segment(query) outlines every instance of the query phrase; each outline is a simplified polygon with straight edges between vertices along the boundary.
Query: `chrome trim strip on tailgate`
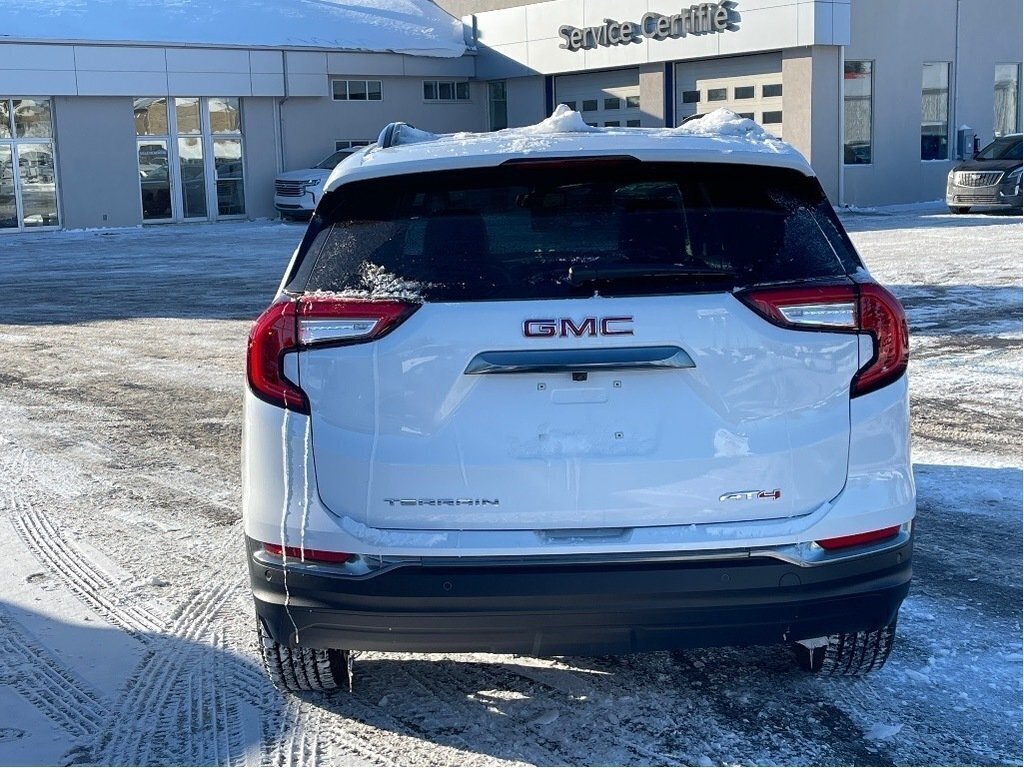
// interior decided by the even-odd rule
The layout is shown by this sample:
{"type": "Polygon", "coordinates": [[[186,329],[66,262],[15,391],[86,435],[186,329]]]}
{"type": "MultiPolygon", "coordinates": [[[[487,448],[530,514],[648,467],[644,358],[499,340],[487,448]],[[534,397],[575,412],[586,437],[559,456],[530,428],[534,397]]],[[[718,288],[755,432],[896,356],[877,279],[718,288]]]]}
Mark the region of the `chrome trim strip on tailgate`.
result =
{"type": "Polygon", "coordinates": [[[501,351],[490,351],[477,354],[464,370],[467,375],[564,372],[594,370],[684,369],[697,367],[691,357],[681,348],[674,346],[647,347],[501,351]]]}

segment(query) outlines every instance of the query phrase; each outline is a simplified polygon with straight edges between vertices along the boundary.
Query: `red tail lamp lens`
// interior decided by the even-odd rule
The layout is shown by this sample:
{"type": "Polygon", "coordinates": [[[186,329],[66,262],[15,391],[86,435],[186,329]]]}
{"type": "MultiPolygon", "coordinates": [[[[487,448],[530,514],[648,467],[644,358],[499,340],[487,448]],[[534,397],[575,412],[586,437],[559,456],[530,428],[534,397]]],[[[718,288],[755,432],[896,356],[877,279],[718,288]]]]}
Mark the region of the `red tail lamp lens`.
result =
{"type": "Polygon", "coordinates": [[[378,338],[393,329],[414,312],[417,306],[402,302],[357,300],[309,296],[275,303],[260,315],[250,333],[247,354],[247,378],[252,392],[264,402],[301,413],[309,414],[309,406],[306,396],[296,384],[287,379],[282,369],[285,353],[318,346],[364,343],[378,338]]]}
{"type": "Polygon", "coordinates": [[[277,544],[264,543],[263,547],[266,552],[275,556],[295,560],[331,563],[344,563],[353,557],[351,553],[336,552],[290,546],[283,547],[277,544]]]}
{"type": "Polygon", "coordinates": [[[749,307],[776,325],[803,331],[852,331],[870,334],[873,340],[874,355],[856,374],[851,383],[851,396],[856,397],[879,389],[899,379],[906,370],[909,358],[909,338],[905,314],[898,300],[882,286],[872,282],[850,283],[835,285],[794,286],[751,290],[738,295],[749,307]]]}
{"type": "Polygon", "coordinates": [[[848,548],[883,540],[896,536],[900,529],[899,525],[868,532],[821,540],[815,542],[825,550],[832,551],[848,548]]]}

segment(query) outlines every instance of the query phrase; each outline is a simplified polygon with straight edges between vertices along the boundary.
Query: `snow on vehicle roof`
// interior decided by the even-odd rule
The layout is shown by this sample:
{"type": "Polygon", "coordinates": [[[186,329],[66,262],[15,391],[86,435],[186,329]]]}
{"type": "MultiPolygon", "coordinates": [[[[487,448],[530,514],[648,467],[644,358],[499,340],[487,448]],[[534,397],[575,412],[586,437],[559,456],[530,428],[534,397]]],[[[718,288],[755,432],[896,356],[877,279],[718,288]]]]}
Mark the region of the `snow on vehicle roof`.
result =
{"type": "Polygon", "coordinates": [[[4,0],[0,40],[119,42],[289,48],[321,48],[352,51],[386,52],[453,58],[465,54],[462,23],[428,0],[4,0]]]}
{"type": "Polygon", "coordinates": [[[722,108],[674,128],[636,128],[594,127],[587,124],[581,114],[560,104],[551,116],[535,125],[486,133],[434,134],[403,124],[387,127],[378,143],[352,155],[336,168],[325,184],[325,191],[332,191],[341,184],[360,179],[415,172],[468,167],[491,167],[516,157],[577,157],[581,155],[629,155],[648,161],[675,161],[741,163],[791,168],[810,176],[815,175],[803,156],[788,144],[770,135],[758,123],[722,108]],[[384,137],[390,130],[398,133],[390,137],[390,147],[384,137]]]}

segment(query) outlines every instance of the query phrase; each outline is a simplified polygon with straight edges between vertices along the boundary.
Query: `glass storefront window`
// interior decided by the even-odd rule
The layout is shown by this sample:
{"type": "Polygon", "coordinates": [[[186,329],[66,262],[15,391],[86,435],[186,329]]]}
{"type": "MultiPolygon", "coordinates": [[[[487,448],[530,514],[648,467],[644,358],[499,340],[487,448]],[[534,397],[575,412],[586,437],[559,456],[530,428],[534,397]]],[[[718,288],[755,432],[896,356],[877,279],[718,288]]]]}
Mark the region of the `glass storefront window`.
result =
{"type": "Polygon", "coordinates": [[[16,229],[60,226],[51,113],[51,100],[47,98],[0,98],[0,229],[16,229]]]}
{"type": "Polygon", "coordinates": [[[172,218],[170,166],[168,152],[168,140],[145,139],[137,142],[140,185],[144,220],[159,220],[172,218]]]}
{"type": "Polygon", "coordinates": [[[213,142],[213,146],[218,213],[223,216],[240,215],[245,213],[241,140],[235,139],[218,139],[213,142]]]}
{"type": "Polygon", "coordinates": [[[949,156],[948,135],[948,109],[949,75],[950,64],[946,62],[925,62],[922,68],[921,154],[921,160],[947,160],[949,156]]]}
{"type": "Polygon", "coordinates": [[[168,125],[167,98],[161,97],[157,98],[134,98],[134,117],[137,136],[167,136],[169,131],[168,125]]]}
{"type": "Polygon", "coordinates": [[[140,136],[138,143],[139,179],[144,221],[180,221],[245,215],[241,102],[240,97],[181,97],[173,99],[173,109],[168,116],[165,99],[135,98],[136,129],[140,136]],[[143,131],[156,132],[160,115],[166,115],[167,122],[162,134],[151,136],[143,131]]]}
{"type": "Polygon", "coordinates": [[[0,144],[0,229],[18,228],[19,224],[17,209],[16,189],[14,176],[13,147],[8,144],[0,144]]]}
{"type": "Polygon", "coordinates": [[[1021,105],[1020,101],[1021,69],[1021,64],[995,64],[993,104],[993,132],[996,137],[1021,131],[1021,105]]]}
{"type": "Polygon", "coordinates": [[[18,150],[19,179],[22,205],[22,220],[25,227],[54,226],[58,223],[54,159],[52,145],[48,143],[20,144],[18,150]]]}
{"type": "Polygon", "coordinates": [[[232,133],[236,134],[241,132],[241,121],[240,102],[238,98],[209,98],[210,127],[211,133],[232,133]]]}
{"type": "Polygon", "coordinates": [[[843,92],[845,141],[844,142],[844,163],[849,165],[868,164],[872,163],[872,91],[873,61],[846,61],[844,65],[844,75],[843,92]]]}
{"type": "Polygon", "coordinates": [[[199,98],[175,98],[175,105],[176,127],[178,134],[200,134],[202,129],[201,122],[200,102],[199,98]]]}
{"type": "Polygon", "coordinates": [[[178,157],[181,182],[182,214],[183,218],[207,218],[206,178],[203,147],[203,141],[199,137],[178,138],[178,157]]]}
{"type": "Polygon", "coordinates": [[[16,138],[50,138],[52,134],[50,108],[50,99],[16,99],[12,101],[15,132],[16,138]]]}
{"type": "MultiPolygon", "coordinates": [[[[489,111],[490,125],[491,131],[500,130],[508,127],[507,110],[507,102],[506,81],[493,81],[488,84],[489,111]]],[[[570,108],[575,108],[575,103],[570,108]]]]}

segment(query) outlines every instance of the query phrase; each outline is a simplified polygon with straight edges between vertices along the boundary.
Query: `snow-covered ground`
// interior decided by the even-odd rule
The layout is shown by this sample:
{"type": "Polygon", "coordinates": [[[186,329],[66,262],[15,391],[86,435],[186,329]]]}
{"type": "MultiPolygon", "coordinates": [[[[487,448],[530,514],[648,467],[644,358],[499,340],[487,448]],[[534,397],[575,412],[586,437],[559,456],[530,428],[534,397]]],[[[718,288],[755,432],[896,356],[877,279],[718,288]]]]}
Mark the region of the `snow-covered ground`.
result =
{"type": "Polygon", "coordinates": [[[244,345],[249,322],[269,298],[302,228],[266,222],[0,237],[0,277],[9,294],[0,309],[0,712],[0,764],[648,764],[1021,764],[1021,217],[951,216],[927,208],[848,213],[845,220],[872,273],[895,289],[908,308],[912,332],[911,383],[920,510],[913,590],[902,611],[896,650],[884,671],[865,681],[815,679],[793,671],[786,648],[705,650],[618,658],[543,659],[484,655],[363,654],[357,661],[353,696],[286,698],[275,692],[258,668],[238,517],[240,410],[244,345]]]}

